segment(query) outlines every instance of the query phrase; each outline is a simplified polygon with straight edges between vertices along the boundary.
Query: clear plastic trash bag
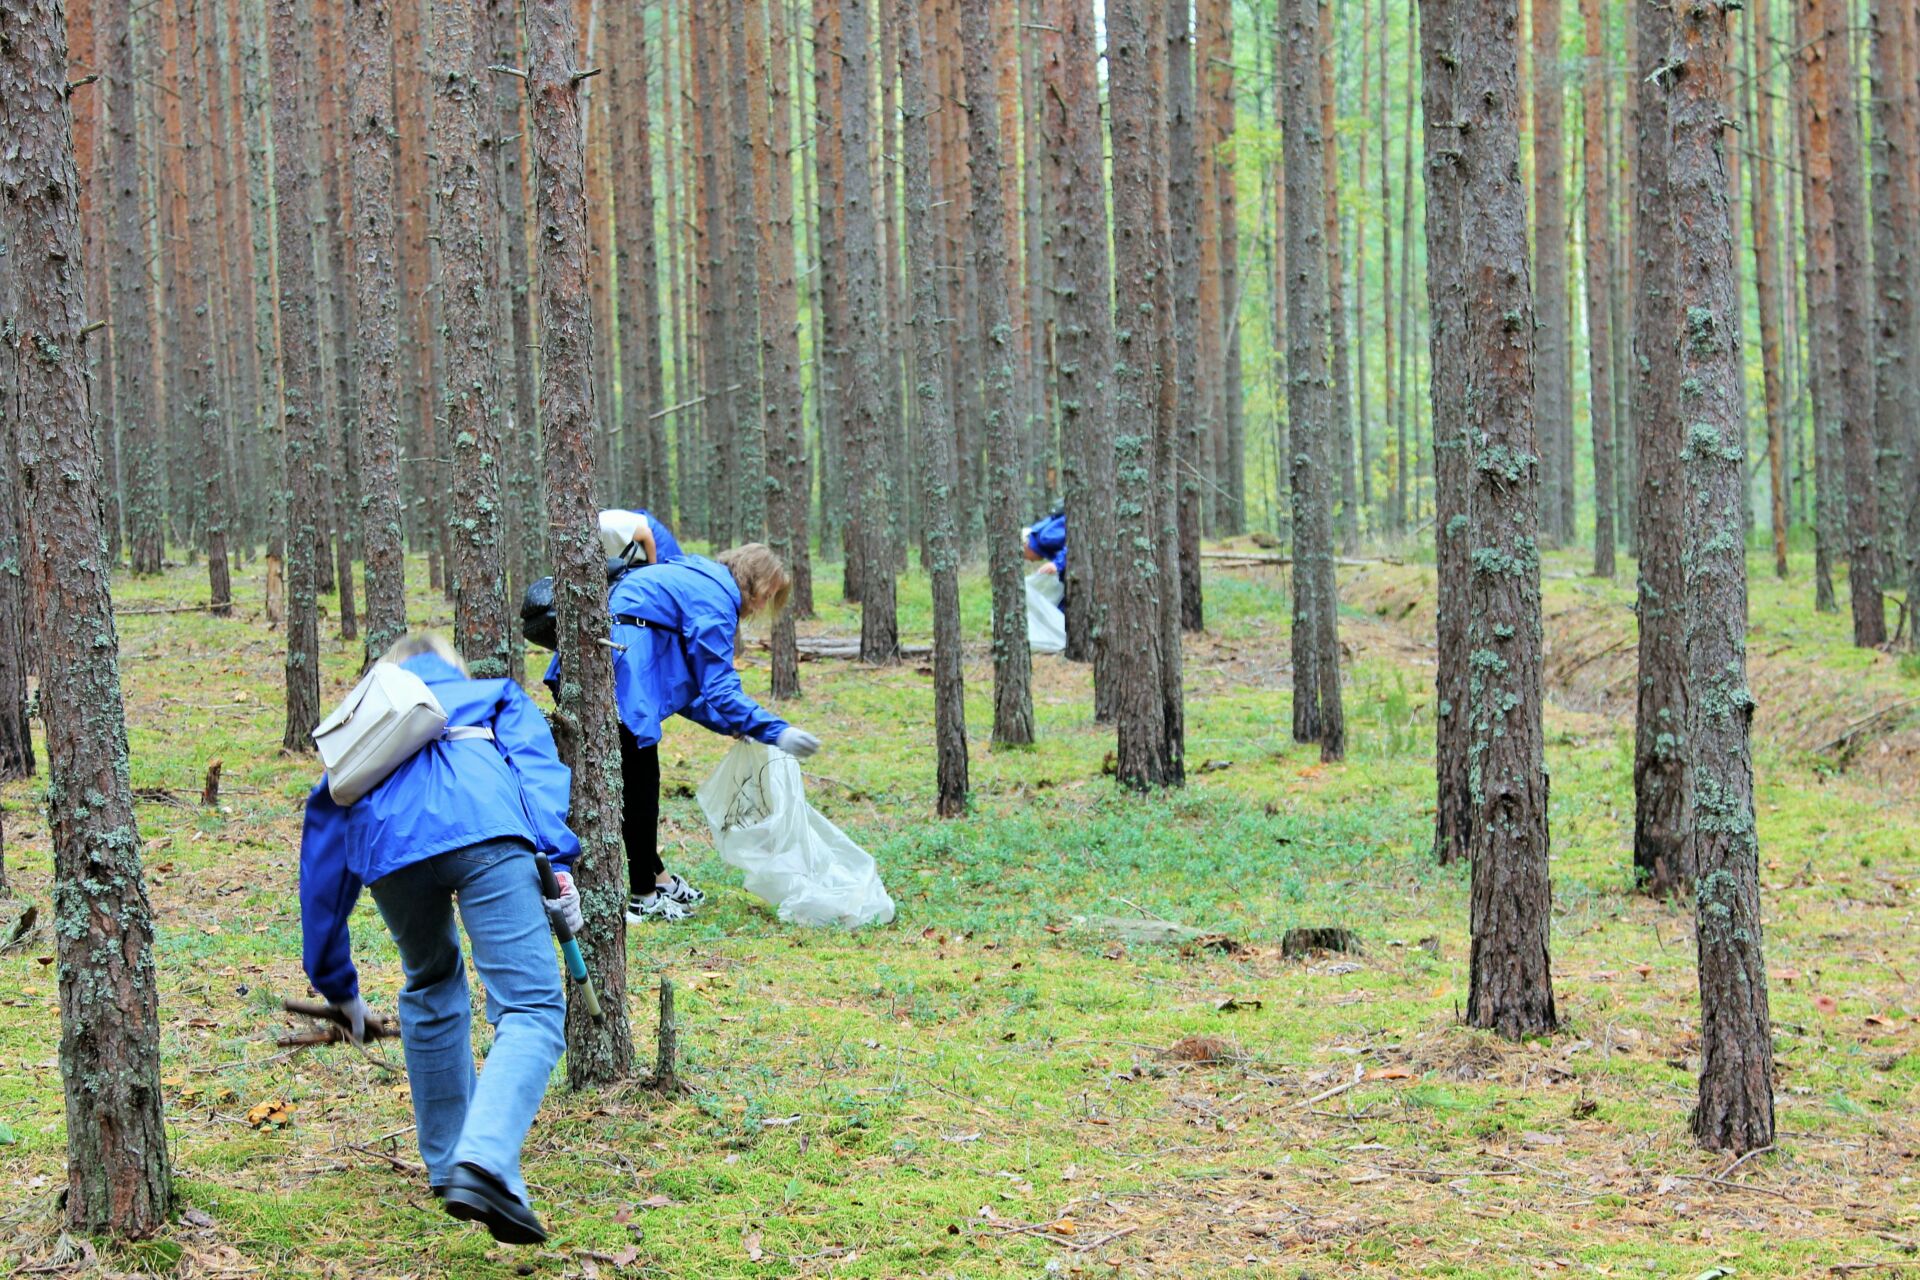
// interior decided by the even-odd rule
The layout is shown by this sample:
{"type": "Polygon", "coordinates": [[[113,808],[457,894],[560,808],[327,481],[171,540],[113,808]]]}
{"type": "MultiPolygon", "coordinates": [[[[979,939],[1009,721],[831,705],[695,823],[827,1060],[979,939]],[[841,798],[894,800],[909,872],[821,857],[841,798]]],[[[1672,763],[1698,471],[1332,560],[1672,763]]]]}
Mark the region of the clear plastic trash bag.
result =
{"type": "Polygon", "coordinates": [[[1037,571],[1027,576],[1025,589],[1030,646],[1032,652],[1054,654],[1063,652],[1066,646],[1065,619],[1059,604],[1063,597],[1063,587],[1056,573],[1037,571]]]}
{"type": "Polygon", "coordinates": [[[753,741],[737,741],[711,777],[697,789],[697,799],[710,824],[720,856],[727,864],[743,871],[745,887],[772,907],[782,921],[806,925],[838,925],[848,928],[893,921],[896,907],[881,882],[874,859],[807,802],[798,760],[784,752],[753,741]]]}

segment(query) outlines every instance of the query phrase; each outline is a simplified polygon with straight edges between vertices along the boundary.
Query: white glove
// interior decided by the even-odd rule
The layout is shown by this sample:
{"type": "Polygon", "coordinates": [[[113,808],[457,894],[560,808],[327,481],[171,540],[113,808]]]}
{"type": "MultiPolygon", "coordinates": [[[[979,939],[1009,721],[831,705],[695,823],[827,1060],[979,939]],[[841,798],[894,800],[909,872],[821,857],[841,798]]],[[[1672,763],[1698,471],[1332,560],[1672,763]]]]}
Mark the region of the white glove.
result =
{"type": "Polygon", "coordinates": [[[555,878],[561,891],[560,898],[543,899],[550,919],[565,925],[568,933],[577,937],[583,931],[584,923],[579,893],[571,878],[570,874],[564,871],[555,871],[555,878]]]}
{"type": "Polygon", "coordinates": [[[821,743],[819,738],[809,732],[793,727],[789,727],[781,732],[775,744],[778,749],[799,759],[804,759],[813,755],[820,749],[821,743]]]}
{"type": "Polygon", "coordinates": [[[330,1007],[345,1024],[352,1041],[357,1044],[364,1042],[366,1026],[369,1009],[362,996],[357,994],[349,1000],[342,1002],[330,1002],[330,1007]]]}

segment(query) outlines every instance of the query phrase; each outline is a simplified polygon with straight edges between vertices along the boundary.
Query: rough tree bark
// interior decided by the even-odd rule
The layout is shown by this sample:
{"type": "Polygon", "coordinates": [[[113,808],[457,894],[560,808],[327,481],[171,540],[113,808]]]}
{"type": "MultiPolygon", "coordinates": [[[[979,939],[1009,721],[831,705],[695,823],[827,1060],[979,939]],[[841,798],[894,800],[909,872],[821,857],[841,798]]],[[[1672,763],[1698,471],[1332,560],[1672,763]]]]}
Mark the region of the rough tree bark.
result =
{"type": "Polygon", "coordinates": [[[1333,53],[1337,36],[1337,16],[1330,0],[1319,0],[1319,99],[1321,144],[1318,152],[1323,168],[1321,195],[1324,216],[1323,251],[1327,258],[1325,277],[1325,325],[1330,332],[1331,385],[1329,443],[1338,488],[1337,543],[1350,554],[1356,549],[1359,535],[1359,506],[1354,459],[1351,356],[1345,292],[1344,239],[1342,228],[1336,82],[1333,69],[1333,53]]]}
{"type": "Polygon", "coordinates": [[[1747,687],[1745,653],[1747,608],[1742,469],[1744,423],[1741,300],[1730,214],[1739,193],[1729,182],[1724,149],[1735,144],[1723,108],[1728,68],[1729,0],[1683,0],[1673,7],[1672,36],[1659,86],[1666,92],[1671,148],[1668,181],[1677,330],[1668,336],[1679,348],[1684,471],[1686,662],[1690,690],[1688,740],[1696,816],[1689,825],[1697,876],[1697,949],[1701,1003],[1699,1100],[1692,1117],[1693,1134],[1708,1149],[1748,1152],[1773,1144],[1772,1042],[1762,948],[1750,743],[1754,699],[1747,687]]]}
{"type": "MultiPolygon", "coordinates": [[[[1915,19],[1909,2],[1869,5],[1873,115],[1871,160],[1875,394],[1873,431],[1876,562],[1884,567],[1876,587],[1896,584],[1906,551],[1898,531],[1904,528],[1906,505],[1899,485],[1905,439],[1920,416],[1920,383],[1916,383],[1916,339],[1912,296],[1916,227],[1914,158],[1917,138],[1910,100],[1915,91],[1914,69],[1907,64],[1908,25],[1915,19]]],[[[1872,609],[1867,622],[1878,623],[1881,644],[1886,640],[1884,609],[1872,609]]]]}
{"type": "MultiPolygon", "coordinates": [[[[1614,419],[1611,319],[1611,287],[1614,229],[1605,151],[1608,74],[1604,32],[1605,0],[1581,0],[1586,60],[1583,93],[1583,249],[1589,358],[1589,401],[1594,470],[1595,519],[1594,575],[1613,578],[1615,566],[1613,423],[1614,419]]],[[[1572,535],[1572,503],[1569,491],[1566,512],[1566,535],[1572,535]]]]}
{"type": "MultiPolygon", "coordinates": [[[[904,198],[911,299],[910,325],[914,334],[914,394],[918,404],[928,569],[932,579],[934,630],[934,710],[937,769],[937,811],[941,817],[959,816],[967,808],[969,785],[965,723],[963,659],[958,579],[959,559],[954,504],[956,469],[954,426],[947,400],[947,337],[940,332],[939,262],[932,209],[930,115],[916,0],[897,0],[904,166],[904,198]]],[[[976,117],[991,96],[969,103],[976,117]]]]}
{"type": "Polygon", "coordinates": [[[1281,79],[1285,168],[1288,368],[1294,551],[1292,634],[1294,740],[1319,743],[1323,761],[1344,757],[1344,718],[1340,683],[1333,531],[1334,408],[1324,338],[1328,328],[1326,280],[1329,260],[1327,202],[1321,186],[1326,180],[1320,20],[1327,10],[1315,0],[1288,0],[1282,16],[1285,43],[1281,79]]]}
{"type": "Polygon", "coordinates": [[[1640,468],[1636,546],[1638,554],[1638,674],[1634,768],[1636,809],[1634,859],[1636,879],[1645,891],[1658,895],[1681,891],[1693,881],[1687,860],[1686,727],[1688,721],[1684,645],[1678,457],[1678,330],[1672,290],[1675,278],[1667,177],[1669,140],[1665,93],[1655,81],[1671,44],[1672,9],[1664,0],[1635,0],[1638,46],[1634,183],[1638,208],[1634,232],[1636,261],[1633,337],[1635,380],[1632,398],[1635,447],[1640,468]]]}
{"type": "Polygon", "coordinates": [[[888,452],[888,424],[883,420],[884,288],[873,206],[875,185],[872,175],[872,58],[866,0],[839,0],[842,61],[839,106],[843,167],[841,206],[848,305],[846,408],[850,449],[856,474],[849,477],[849,494],[857,493],[861,516],[856,547],[862,612],[860,655],[866,663],[890,663],[899,660],[895,562],[892,546],[893,469],[888,452]]]}
{"type": "Polygon", "coordinates": [[[1832,73],[1825,36],[1829,20],[1826,10],[1838,0],[1808,0],[1794,5],[1792,86],[1797,115],[1805,251],[1803,256],[1808,327],[1808,387],[1812,410],[1810,454],[1814,472],[1815,606],[1818,612],[1837,612],[1838,604],[1832,581],[1834,560],[1843,552],[1845,491],[1838,447],[1845,404],[1838,367],[1842,355],[1838,312],[1830,79],[1832,73]]]}
{"type": "Polygon", "coordinates": [[[728,206],[732,221],[729,267],[733,289],[731,328],[733,338],[731,363],[733,475],[762,478],[761,483],[735,484],[734,527],[741,539],[762,537],[766,526],[765,478],[768,474],[765,415],[759,354],[761,340],[759,307],[761,283],[758,243],[767,236],[755,189],[754,158],[757,149],[752,124],[756,101],[764,98],[764,85],[750,81],[746,10],[749,0],[728,0],[726,7],[730,150],[728,206]]]}
{"type": "MultiPolygon", "coordinates": [[[[541,453],[537,400],[526,204],[525,121],[522,80],[504,73],[492,72],[494,159],[497,168],[498,220],[503,241],[513,380],[511,466],[507,481],[521,542],[509,551],[515,570],[513,601],[529,582],[543,575],[546,555],[538,464],[541,453]]],[[[517,0],[485,0],[483,9],[489,66],[520,67],[523,60],[517,0]]]]}
{"type": "Polygon", "coordinates": [[[1174,341],[1178,352],[1185,353],[1177,365],[1178,415],[1181,423],[1177,527],[1181,569],[1180,602],[1183,628],[1196,633],[1205,628],[1200,559],[1204,503],[1200,457],[1205,438],[1204,390],[1199,362],[1193,358],[1198,349],[1200,272],[1198,164],[1194,138],[1196,91],[1189,0],[1166,0],[1168,173],[1171,267],[1175,300],[1174,341]]]}
{"type": "Polygon", "coordinates": [[[1537,422],[1542,426],[1542,523],[1549,536],[1564,546],[1574,538],[1573,433],[1571,383],[1568,241],[1570,233],[1564,167],[1564,79],[1560,58],[1563,0],[1529,0],[1532,20],[1533,194],[1536,257],[1535,302],[1538,325],[1535,362],[1537,422]]]}
{"type": "Polygon", "coordinates": [[[201,482],[201,535],[207,557],[210,610],[217,617],[231,614],[231,582],[227,543],[228,505],[225,490],[225,426],[221,413],[214,322],[218,309],[215,287],[216,254],[215,201],[211,150],[216,145],[207,128],[208,114],[195,12],[196,0],[175,0],[176,80],[182,118],[183,166],[186,175],[189,243],[184,282],[188,293],[181,309],[185,403],[194,422],[201,482]]]}
{"type": "Polygon", "coordinates": [[[499,425],[496,410],[494,271],[489,229],[495,221],[481,167],[489,162],[481,150],[479,118],[482,89],[475,81],[475,20],[472,0],[432,0],[436,62],[431,130],[439,186],[433,208],[442,270],[441,294],[445,333],[444,428],[453,460],[452,508],[446,534],[449,573],[454,583],[455,643],[477,678],[499,678],[510,674],[511,643],[502,540],[499,425]]]}
{"type": "Polygon", "coordinates": [[[325,551],[321,535],[322,512],[315,474],[325,434],[315,412],[321,374],[313,236],[316,223],[314,126],[315,118],[312,0],[271,0],[272,120],[281,350],[284,459],[287,486],[286,661],[286,712],[282,750],[304,752],[311,748],[310,732],[320,719],[317,602],[317,558],[325,551]]]}
{"type": "Polygon", "coordinates": [[[401,501],[395,368],[399,340],[394,207],[395,181],[392,41],[388,0],[354,0],[348,22],[352,184],[355,192],[353,241],[361,494],[360,527],[364,556],[366,620],[364,653],[369,663],[406,632],[404,529],[401,501]]]}
{"type": "Polygon", "coordinates": [[[588,235],[577,31],[571,0],[526,0],[527,83],[538,225],[541,353],[541,416],[545,431],[545,484],[558,613],[559,656],[567,676],[559,686],[553,720],[558,742],[573,773],[569,822],[583,846],[574,868],[587,925],[582,949],[599,990],[606,1020],[594,1021],[570,994],[566,1029],[568,1081],[576,1090],[611,1083],[632,1074],[633,1044],[626,1009],[626,868],[620,838],[621,787],[611,666],[602,644],[608,633],[605,574],[592,487],[599,439],[591,364],[593,348],[587,276],[588,235]]]}
{"type": "Polygon", "coordinates": [[[1237,194],[1238,175],[1233,0],[1210,0],[1214,54],[1199,71],[1211,113],[1218,220],[1218,265],[1221,312],[1216,342],[1220,359],[1220,397],[1216,422],[1215,477],[1222,490],[1219,500],[1221,532],[1231,536],[1245,531],[1244,410],[1243,363],[1238,313],[1242,289],[1237,194]]]}
{"type": "Polygon", "coordinates": [[[1162,699],[1160,592],[1178,587],[1162,579],[1159,553],[1158,484],[1154,470],[1159,407],[1158,307],[1165,264],[1159,256],[1154,185],[1158,172],[1153,119],[1162,110],[1153,63],[1166,57],[1162,0],[1108,0],[1105,11],[1112,157],[1115,300],[1112,448],[1114,453],[1115,571],[1111,608],[1114,716],[1118,733],[1117,776],[1122,785],[1144,791],[1176,782],[1162,699]]]}
{"type": "MultiPolygon", "coordinates": [[[[1000,127],[1001,91],[995,59],[996,43],[989,5],[963,3],[960,15],[966,78],[970,173],[972,187],[971,246],[986,347],[983,356],[985,427],[988,457],[987,555],[993,606],[994,710],[992,740],[995,745],[1025,745],[1034,742],[1031,666],[1019,548],[1023,462],[1015,384],[1016,340],[1011,320],[1007,266],[1012,248],[1006,238],[1007,180],[1000,127]]],[[[907,181],[914,181],[909,163],[907,181]]]]}
{"type": "Polygon", "coordinates": [[[1462,0],[1456,12],[1458,159],[1467,192],[1461,219],[1467,368],[1463,426],[1468,449],[1466,554],[1469,570],[1465,651],[1471,800],[1474,810],[1470,847],[1472,949],[1466,1022],[1513,1038],[1551,1031],[1557,1023],[1549,959],[1550,920],[1548,793],[1542,726],[1540,571],[1537,537],[1540,479],[1533,396],[1534,319],[1528,274],[1526,200],[1519,164],[1517,0],[1462,0]]]}
{"type": "MultiPolygon", "coordinates": [[[[761,293],[760,323],[766,458],[766,511],[768,542],[793,571],[805,552],[806,520],[804,400],[799,353],[799,317],[795,263],[789,50],[783,0],[774,0],[763,23],[757,3],[748,10],[749,78],[756,86],[767,81],[770,92],[753,94],[756,202],[767,221],[766,233],[755,237],[761,293]]],[[[772,694],[777,699],[799,698],[801,692],[793,607],[788,607],[772,623],[772,694]]]]}
{"type": "Polygon", "coordinates": [[[65,1095],[68,1178],[64,1218],[72,1230],[144,1237],[163,1227],[172,1209],[172,1188],[161,1086],[152,918],[141,875],[102,516],[101,465],[87,412],[79,187],[72,151],[65,22],[61,0],[17,0],[0,8],[0,200],[9,266],[0,279],[0,359],[9,362],[12,399],[0,412],[16,426],[27,582],[40,628],[41,705],[45,708],[50,781],[46,799],[54,856],[54,940],[61,1011],[60,1063],[65,1095]]]}
{"type": "Polygon", "coordinates": [[[1880,577],[1879,508],[1875,450],[1876,367],[1873,358],[1873,282],[1868,251],[1868,228],[1861,168],[1863,151],[1853,50],[1852,5],[1846,0],[1830,0],[1825,6],[1828,23],[1820,35],[1830,67],[1829,90],[1835,289],[1839,330],[1839,392],[1845,408],[1840,420],[1839,450],[1845,485],[1844,522],[1854,643],[1865,648],[1885,644],[1886,632],[1880,577]]]}
{"type": "MultiPolygon", "coordinates": [[[[28,700],[30,660],[27,593],[23,578],[18,479],[15,470],[13,434],[17,428],[11,407],[0,421],[0,782],[31,776],[35,766],[28,700]]],[[[7,380],[0,384],[0,407],[7,404],[7,380]]]]}
{"type": "MultiPolygon", "coordinates": [[[[1751,180],[1752,236],[1759,321],[1770,480],[1771,538],[1777,578],[1788,575],[1787,536],[1788,515],[1784,456],[1787,407],[1783,383],[1781,323],[1782,285],[1775,221],[1777,214],[1774,163],[1773,53],[1770,44],[1755,47],[1749,39],[1752,73],[1743,79],[1743,104],[1753,142],[1755,162],[1751,180]]],[[[1760,33],[1762,40],[1771,30],[1766,0],[1753,0],[1750,8],[1742,11],[1750,33],[1760,33]]]]}
{"type": "Polygon", "coordinates": [[[105,0],[100,32],[104,48],[108,126],[105,144],[111,176],[111,335],[114,351],[114,406],[127,464],[125,506],[131,567],[138,574],[158,573],[162,557],[161,433],[154,388],[153,340],[141,173],[136,135],[138,80],[132,49],[130,0],[105,0]]]}
{"type": "Polygon", "coordinates": [[[1105,429],[1108,419],[1108,376],[1112,367],[1111,267],[1108,252],[1107,205],[1091,0],[1049,0],[1042,58],[1042,121],[1049,157],[1049,192],[1058,197],[1056,228],[1050,239],[1056,318],[1055,361],[1065,513],[1074,544],[1083,550],[1069,558],[1066,586],[1067,657],[1095,663],[1096,700],[1105,679],[1108,646],[1104,634],[1108,575],[1103,567],[1112,550],[1112,505],[1099,497],[1112,491],[1112,455],[1105,429]]]}

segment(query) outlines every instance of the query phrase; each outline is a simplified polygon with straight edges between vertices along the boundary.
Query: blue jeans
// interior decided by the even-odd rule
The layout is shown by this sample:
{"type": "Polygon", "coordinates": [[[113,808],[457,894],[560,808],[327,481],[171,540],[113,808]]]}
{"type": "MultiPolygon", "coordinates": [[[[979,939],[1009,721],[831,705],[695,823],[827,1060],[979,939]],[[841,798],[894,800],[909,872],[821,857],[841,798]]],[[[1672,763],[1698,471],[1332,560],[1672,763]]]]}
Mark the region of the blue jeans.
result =
{"type": "Polygon", "coordinates": [[[565,1007],[560,972],[530,847],[515,840],[494,840],[443,854],[396,870],[369,887],[397,946],[407,982],[398,1000],[404,1049],[420,1150],[434,1185],[444,1184],[456,1165],[469,1162],[497,1177],[524,1200],[528,1198],[519,1165],[522,1145],[562,1050],[565,1007]],[[471,1004],[455,921],[456,902],[486,994],[486,1014],[496,1033],[483,1070],[476,1075],[470,1034],[471,1004]]]}

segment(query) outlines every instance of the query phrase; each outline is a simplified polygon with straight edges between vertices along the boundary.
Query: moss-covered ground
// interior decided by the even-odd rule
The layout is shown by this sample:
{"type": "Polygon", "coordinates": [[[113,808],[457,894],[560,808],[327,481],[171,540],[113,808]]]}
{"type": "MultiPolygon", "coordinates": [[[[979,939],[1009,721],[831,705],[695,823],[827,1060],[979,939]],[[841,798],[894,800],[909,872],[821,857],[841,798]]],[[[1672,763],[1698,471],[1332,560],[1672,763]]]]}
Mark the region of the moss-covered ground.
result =
{"type": "MultiPolygon", "coordinates": [[[[303,992],[295,884],[299,810],[316,765],[281,753],[281,637],[261,619],[258,565],[239,573],[237,617],[159,611],[205,598],[196,568],[117,583],[135,786],[158,933],[165,1090],[184,1217],[161,1238],[128,1248],[61,1239],[58,1206],[64,1151],[51,938],[41,923],[0,955],[0,1270],[228,1276],[1261,1276],[1803,1275],[1919,1272],[1920,816],[1910,747],[1920,667],[1847,647],[1844,615],[1814,615],[1805,577],[1780,585],[1754,560],[1758,811],[1778,1070],[1778,1148],[1738,1163],[1688,1141],[1697,1018],[1689,909],[1631,892],[1631,579],[1595,584],[1571,556],[1547,562],[1557,1035],[1516,1046],[1461,1027],[1468,954],[1466,871],[1431,864],[1431,570],[1383,563],[1343,571],[1350,758],[1332,767],[1290,741],[1285,579],[1277,569],[1209,562],[1210,631],[1187,651],[1189,787],[1164,799],[1116,794],[1084,669],[1037,659],[1038,747],[990,753],[985,580],[965,581],[974,811],[957,822],[934,819],[930,677],[923,660],[880,671],[828,659],[804,664],[805,699],[783,710],[828,743],[808,769],[812,802],[875,854],[901,909],[894,925],[850,935],[780,925],[719,861],[690,794],[729,744],[677,721],[663,749],[669,858],[713,896],[694,922],[634,931],[630,960],[636,1035],[651,1041],[656,976],[677,979],[689,1094],[667,1100],[639,1086],[576,1096],[557,1082],[526,1150],[526,1172],[555,1238],[547,1249],[510,1251],[439,1213],[416,1166],[404,1080],[336,1048],[281,1051],[279,998],[303,992]],[[1362,953],[1283,959],[1281,936],[1301,924],[1355,929],[1362,953]],[[1174,920],[1212,935],[1183,948],[1114,934],[1101,917],[1174,920]],[[212,759],[225,765],[220,808],[199,806],[201,778],[212,759]],[[249,1122],[260,1103],[280,1103],[279,1125],[249,1122]]],[[[42,776],[4,789],[10,904],[0,903],[0,928],[50,893],[42,776]]],[[[369,902],[354,930],[372,1001],[391,1009],[398,967],[369,902]]],[[[324,624],[328,701],[348,686],[359,656],[324,624]]],[[[930,633],[924,578],[903,580],[903,632],[930,633]]],[[[825,599],[808,633],[851,633],[855,612],[825,599]]],[[[446,623],[449,606],[418,588],[414,618],[446,623]]],[[[765,653],[743,646],[750,690],[766,688],[765,653]]]]}

